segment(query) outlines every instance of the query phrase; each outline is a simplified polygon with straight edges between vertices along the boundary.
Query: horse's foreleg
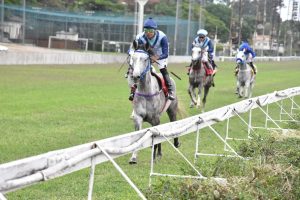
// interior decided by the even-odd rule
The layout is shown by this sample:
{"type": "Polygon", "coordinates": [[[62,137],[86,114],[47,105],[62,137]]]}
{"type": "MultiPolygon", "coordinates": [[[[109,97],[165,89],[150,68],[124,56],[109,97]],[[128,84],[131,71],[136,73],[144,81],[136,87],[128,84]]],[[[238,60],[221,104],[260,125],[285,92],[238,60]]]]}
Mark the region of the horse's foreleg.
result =
{"type": "Polygon", "coordinates": [[[245,84],[245,89],[244,98],[249,98],[250,92],[250,81],[247,81],[245,84]]]}
{"type": "Polygon", "coordinates": [[[202,108],[202,112],[204,112],[205,111],[206,99],[209,92],[210,86],[205,86],[204,89],[204,95],[202,101],[202,105],[203,103],[202,108]]]}
{"type": "Polygon", "coordinates": [[[196,105],[197,104],[196,99],[196,95],[194,91],[194,89],[192,85],[190,85],[189,89],[188,87],[188,92],[190,96],[191,100],[190,108],[191,107],[193,106],[191,105],[196,105]]]}
{"type": "Polygon", "coordinates": [[[198,89],[197,102],[196,107],[199,108],[201,107],[201,94],[202,84],[199,84],[197,88],[198,89]]]}
{"type": "MultiPolygon", "coordinates": [[[[135,128],[136,131],[139,130],[143,129],[142,128],[142,124],[143,120],[140,116],[136,115],[134,115],[134,119],[132,120],[134,120],[135,128]]],[[[135,150],[134,150],[131,157],[129,161],[129,164],[137,164],[137,152],[139,151],[135,150]]]]}
{"type": "MultiPolygon", "coordinates": [[[[157,151],[158,149],[157,154],[157,156],[159,160],[162,156],[161,145],[161,143],[154,145],[157,146],[157,151]]],[[[155,160],[155,156],[154,154],[154,158],[155,160]]]]}
{"type": "MultiPolygon", "coordinates": [[[[168,116],[170,120],[170,122],[176,121],[177,119],[178,105],[177,103],[174,107],[170,107],[167,111],[168,116]]],[[[174,138],[174,146],[177,148],[181,145],[178,138],[176,138],[178,137],[174,138]]]]}

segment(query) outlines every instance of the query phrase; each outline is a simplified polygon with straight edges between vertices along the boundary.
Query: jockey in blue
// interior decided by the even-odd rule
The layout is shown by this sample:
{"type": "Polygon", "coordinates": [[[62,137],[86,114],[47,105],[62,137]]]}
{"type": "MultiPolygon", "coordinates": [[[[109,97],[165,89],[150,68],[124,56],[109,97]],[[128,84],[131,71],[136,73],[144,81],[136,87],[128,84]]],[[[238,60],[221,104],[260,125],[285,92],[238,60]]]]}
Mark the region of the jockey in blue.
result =
{"type": "MultiPolygon", "coordinates": [[[[256,66],[253,63],[253,61],[256,55],[255,53],[250,46],[247,41],[243,41],[239,48],[239,51],[243,51],[246,57],[246,62],[250,65],[252,69],[254,74],[258,73],[257,72],[256,66]]],[[[235,71],[235,75],[237,75],[238,71],[238,66],[237,66],[235,71]]]]}
{"type": "MultiPolygon", "coordinates": [[[[144,44],[148,43],[150,45],[151,53],[150,58],[153,62],[158,63],[158,66],[166,84],[168,88],[168,98],[171,100],[175,100],[175,98],[173,94],[173,86],[168,73],[167,68],[169,52],[169,45],[167,37],[162,31],[156,29],[158,28],[157,23],[151,18],[149,18],[145,20],[143,28],[144,28],[144,31],[136,36],[136,41],[140,44],[144,44]]],[[[133,100],[134,94],[135,89],[132,88],[129,100],[133,100]]]]}

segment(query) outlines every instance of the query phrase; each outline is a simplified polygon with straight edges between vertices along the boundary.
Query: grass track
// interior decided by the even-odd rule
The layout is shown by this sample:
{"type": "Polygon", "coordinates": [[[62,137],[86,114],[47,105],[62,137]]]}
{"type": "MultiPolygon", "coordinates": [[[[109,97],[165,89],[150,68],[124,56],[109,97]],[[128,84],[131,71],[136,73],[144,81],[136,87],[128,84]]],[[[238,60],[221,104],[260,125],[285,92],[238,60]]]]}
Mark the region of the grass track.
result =
{"type": "MultiPolygon", "coordinates": [[[[4,163],[22,158],[110,137],[133,131],[133,125],[129,117],[131,110],[131,106],[128,100],[129,89],[123,76],[125,69],[118,74],[119,63],[109,65],[66,65],[56,66],[52,65],[36,66],[0,66],[0,163],[4,163]]],[[[89,170],[85,169],[78,172],[53,180],[7,194],[7,199],[86,199],[88,188],[89,170]]],[[[258,73],[254,90],[253,97],[279,90],[300,86],[300,61],[296,62],[269,62],[257,63],[258,73]]],[[[94,190],[94,199],[140,199],[109,162],[96,166],[96,176],[94,190]]],[[[234,94],[235,82],[233,74],[234,63],[218,63],[219,71],[215,79],[216,87],[211,89],[208,99],[206,111],[239,101],[234,94]]],[[[130,156],[121,157],[116,160],[132,180],[143,190],[147,189],[150,166],[150,148],[139,153],[139,164],[135,166],[129,166],[127,162],[130,156]]],[[[186,70],[183,64],[169,64],[169,70],[179,75],[183,80],[175,79],[181,106],[187,116],[199,114],[199,110],[188,108],[189,102],[189,97],[187,93],[187,79],[186,70]]],[[[190,171],[183,161],[178,161],[178,157],[168,145],[164,142],[163,147],[164,158],[154,167],[157,171],[177,174],[186,171],[190,171]]],[[[181,150],[193,161],[194,143],[194,133],[181,138],[183,143],[181,150]]],[[[203,140],[209,152],[221,144],[211,136],[208,131],[203,130],[205,135],[203,140]]],[[[162,123],[168,122],[165,114],[162,118],[162,123]]],[[[238,121],[232,127],[239,127],[238,121]]]]}

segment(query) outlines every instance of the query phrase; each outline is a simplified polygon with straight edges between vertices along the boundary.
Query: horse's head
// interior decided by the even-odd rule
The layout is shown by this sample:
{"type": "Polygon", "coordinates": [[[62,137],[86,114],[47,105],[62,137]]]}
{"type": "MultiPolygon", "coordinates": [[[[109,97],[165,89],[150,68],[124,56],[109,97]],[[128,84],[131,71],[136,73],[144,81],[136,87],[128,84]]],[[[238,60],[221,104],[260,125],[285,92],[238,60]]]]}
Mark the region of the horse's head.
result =
{"type": "Polygon", "coordinates": [[[144,45],[138,45],[138,43],[139,42],[135,41],[133,43],[134,50],[135,49],[132,55],[132,66],[133,70],[132,74],[134,82],[136,82],[139,80],[143,80],[147,72],[150,71],[151,66],[149,53],[148,53],[150,46],[148,43],[144,45]]]}
{"type": "Polygon", "coordinates": [[[238,52],[236,56],[236,63],[240,65],[243,65],[244,64],[246,60],[246,55],[245,57],[244,51],[238,51],[238,52]]]}
{"type": "Polygon", "coordinates": [[[192,48],[192,52],[191,56],[192,62],[194,62],[200,60],[202,51],[201,52],[201,48],[199,46],[195,46],[192,48]]]}

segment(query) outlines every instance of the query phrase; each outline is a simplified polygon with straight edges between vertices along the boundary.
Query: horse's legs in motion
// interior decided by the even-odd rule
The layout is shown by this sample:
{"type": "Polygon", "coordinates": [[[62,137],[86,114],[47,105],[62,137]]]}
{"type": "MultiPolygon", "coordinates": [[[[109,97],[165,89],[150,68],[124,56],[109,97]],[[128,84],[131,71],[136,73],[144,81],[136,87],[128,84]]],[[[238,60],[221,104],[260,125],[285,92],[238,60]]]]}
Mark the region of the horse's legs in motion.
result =
{"type": "MultiPolygon", "coordinates": [[[[134,120],[135,128],[136,132],[137,130],[141,130],[142,129],[142,125],[143,121],[142,117],[138,116],[139,115],[134,115],[133,120],[134,120]]],[[[129,161],[129,164],[136,164],[137,162],[137,150],[133,151],[132,155],[129,161]]]]}
{"type": "Polygon", "coordinates": [[[203,107],[202,108],[202,112],[206,111],[205,110],[206,98],[209,92],[210,86],[211,85],[205,85],[204,88],[204,95],[202,101],[203,107]]]}
{"type": "MultiPolygon", "coordinates": [[[[153,155],[153,160],[157,159],[156,158],[156,150],[157,152],[157,157],[160,158],[162,157],[161,148],[161,143],[157,144],[155,144],[154,147],[154,151],[152,157],[153,155]]],[[[158,125],[160,124],[160,120],[158,116],[157,118],[152,120],[151,125],[154,126],[158,125]]]]}
{"type": "Polygon", "coordinates": [[[194,90],[193,84],[190,84],[189,89],[188,87],[188,92],[190,96],[191,100],[190,107],[191,108],[195,105],[197,104],[195,91],[194,90]]]}
{"type": "MultiPolygon", "coordinates": [[[[173,104],[168,108],[167,113],[171,122],[176,121],[177,119],[178,104],[177,103],[175,104],[173,106],[173,104]]],[[[181,144],[180,143],[178,137],[174,138],[174,146],[177,148],[179,148],[181,144]]]]}
{"type": "Polygon", "coordinates": [[[200,108],[201,104],[201,94],[202,90],[201,92],[202,88],[202,83],[200,83],[197,88],[198,90],[197,100],[196,107],[199,108],[200,108]]]}

